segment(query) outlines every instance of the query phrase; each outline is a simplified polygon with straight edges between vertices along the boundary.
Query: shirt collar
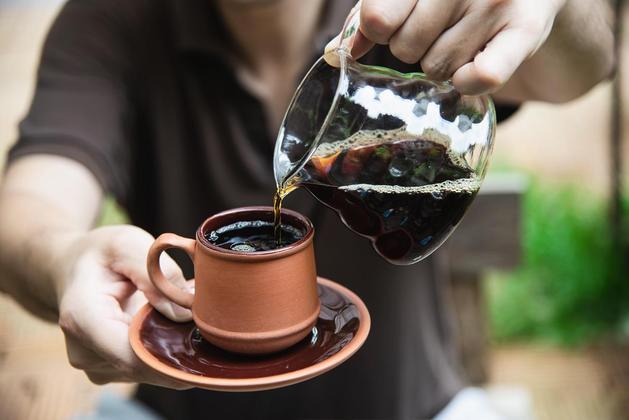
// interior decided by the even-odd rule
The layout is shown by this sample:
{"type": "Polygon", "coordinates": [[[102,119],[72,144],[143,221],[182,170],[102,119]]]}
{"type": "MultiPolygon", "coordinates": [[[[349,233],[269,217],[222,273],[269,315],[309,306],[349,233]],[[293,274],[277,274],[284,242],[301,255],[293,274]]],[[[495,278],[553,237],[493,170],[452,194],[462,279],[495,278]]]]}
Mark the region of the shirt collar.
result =
{"type": "MultiPolygon", "coordinates": [[[[230,42],[225,28],[212,0],[172,0],[170,3],[173,21],[173,28],[177,50],[184,52],[194,52],[206,54],[214,54],[225,55],[230,42]]],[[[327,42],[340,32],[347,15],[355,3],[355,0],[327,0],[322,15],[317,31],[314,37],[314,48],[317,54],[321,54],[327,42]]]]}

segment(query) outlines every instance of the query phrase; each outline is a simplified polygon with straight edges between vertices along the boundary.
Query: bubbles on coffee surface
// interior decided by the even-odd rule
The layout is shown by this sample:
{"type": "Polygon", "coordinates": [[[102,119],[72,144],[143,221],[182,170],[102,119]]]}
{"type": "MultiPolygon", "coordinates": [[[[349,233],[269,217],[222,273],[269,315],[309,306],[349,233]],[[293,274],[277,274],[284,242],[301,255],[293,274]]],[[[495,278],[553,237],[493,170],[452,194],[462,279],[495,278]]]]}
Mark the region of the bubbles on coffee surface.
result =
{"type": "Polygon", "coordinates": [[[411,264],[426,257],[442,244],[458,223],[480,187],[480,180],[462,157],[449,149],[449,138],[436,132],[424,132],[422,138],[399,129],[390,131],[362,131],[345,140],[321,144],[303,170],[307,175],[302,185],[320,201],[334,209],[349,228],[370,239],[375,250],[386,259],[395,264],[411,264]]]}
{"type": "Polygon", "coordinates": [[[377,185],[365,184],[357,184],[346,186],[340,186],[339,189],[346,191],[364,191],[369,190],[383,194],[432,194],[434,198],[442,197],[444,193],[475,193],[479,188],[479,181],[475,178],[464,178],[453,180],[447,180],[439,183],[420,186],[377,185]]]}
{"type": "Polygon", "coordinates": [[[260,220],[254,221],[241,221],[230,224],[209,232],[205,234],[206,239],[212,244],[222,248],[244,253],[274,250],[291,244],[298,241],[304,237],[304,232],[296,227],[286,224],[281,224],[281,241],[276,241],[273,223],[260,220]]]}

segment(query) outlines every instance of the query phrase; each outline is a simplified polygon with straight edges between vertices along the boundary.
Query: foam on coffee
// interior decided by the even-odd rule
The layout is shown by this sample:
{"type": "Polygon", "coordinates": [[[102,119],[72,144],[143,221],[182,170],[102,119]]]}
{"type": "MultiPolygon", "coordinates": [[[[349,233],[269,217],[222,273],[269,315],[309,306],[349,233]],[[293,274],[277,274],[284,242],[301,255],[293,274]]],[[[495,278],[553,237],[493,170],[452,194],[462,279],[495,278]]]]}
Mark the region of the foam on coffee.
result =
{"type": "MultiPolygon", "coordinates": [[[[393,130],[363,130],[355,133],[346,139],[332,142],[319,144],[314,152],[313,157],[325,157],[346,150],[363,147],[376,146],[387,143],[408,140],[414,140],[418,138],[418,134],[413,134],[408,132],[404,126],[393,130]]],[[[450,142],[449,138],[435,130],[428,130],[419,137],[447,147],[450,142]]]]}
{"type": "Polygon", "coordinates": [[[420,186],[377,185],[369,184],[357,184],[345,186],[338,186],[339,189],[345,191],[370,191],[385,194],[430,194],[453,193],[467,193],[471,194],[476,192],[480,186],[479,180],[474,176],[469,178],[465,178],[453,180],[448,180],[438,183],[420,186]]]}
{"type": "MultiPolygon", "coordinates": [[[[272,223],[270,222],[259,220],[252,221],[241,221],[230,224],[219,228],[214,231],[212,231],[210,235],[219,235],[224,233],[230,231],[238,230],[248,228],[263,228],[267,227],[272,226],[272,223]]],[[[283,230],[290,232],[296,236],[304,236],[300,229],[290,225],[284,224],[282,226],[283,230]]]]}
{"type": "MultiPolygon", "coordinates": [[[[327,157],[346,150],[364,147],[373,147],[394,142],[409,141],[413,141],[418,138],[418,134],[413,134],[407,131],[405,126],[391,130],[368,130],[358,131],[346,139],[327,143],[322,143],[318,145],[312,157],[327,157]]],[[[427,129],[420,137],[427,141],[442,145],[446,148],[446,153],[453,163],[463,168],[469,168],[467,161],[459,154],[453,152],[449,147],[451,141],[449,137],[434,129],[427,129]]]]}

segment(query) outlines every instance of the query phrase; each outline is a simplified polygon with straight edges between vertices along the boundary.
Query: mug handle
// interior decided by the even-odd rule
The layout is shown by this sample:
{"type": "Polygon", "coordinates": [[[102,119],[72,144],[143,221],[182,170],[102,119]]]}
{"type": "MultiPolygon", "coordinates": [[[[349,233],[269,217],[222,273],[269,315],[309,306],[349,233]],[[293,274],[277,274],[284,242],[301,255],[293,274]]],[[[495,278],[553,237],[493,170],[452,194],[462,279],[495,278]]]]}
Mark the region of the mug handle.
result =
{"type": "Polygon", "coordinates": [[[166,278],[161,269],[159,261],[162,252],[168,249],[175,248],[181,249],[187,253],[190,258],[194,261],[194,257],[196,244],[195,240],[183,237],[170,233],[166,233],[159,236],[152,245],[148,252],[147,261],[147,268],[150,280],[161,293],[180,306],[190,309],[192,305],[194,295],[174,285],[166,278]]]}

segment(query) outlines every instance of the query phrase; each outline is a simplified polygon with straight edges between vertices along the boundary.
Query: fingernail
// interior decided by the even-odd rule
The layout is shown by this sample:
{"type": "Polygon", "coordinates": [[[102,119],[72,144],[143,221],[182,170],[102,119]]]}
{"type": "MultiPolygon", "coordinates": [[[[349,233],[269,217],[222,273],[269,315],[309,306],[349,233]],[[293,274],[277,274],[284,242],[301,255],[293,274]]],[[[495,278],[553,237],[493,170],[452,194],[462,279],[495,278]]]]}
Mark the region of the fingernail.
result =
{"type": "Polygon", "coordinates": [[[324,49],[324,54],[327,54],[337,49],[339,46],[340,35],[335,36],[332,40],[328,42],[324,49]]]}
{"type": "Polygon", "coordinates": [[[329,65],[336,68],[340,67],[340,61],[337,53],[337,49],[339,45],[339,40],[340,35],[338,35],[334,38],[325,46],[323,58],[329,65]]]}

